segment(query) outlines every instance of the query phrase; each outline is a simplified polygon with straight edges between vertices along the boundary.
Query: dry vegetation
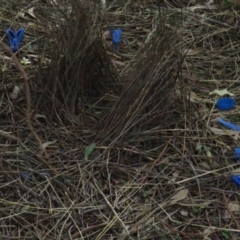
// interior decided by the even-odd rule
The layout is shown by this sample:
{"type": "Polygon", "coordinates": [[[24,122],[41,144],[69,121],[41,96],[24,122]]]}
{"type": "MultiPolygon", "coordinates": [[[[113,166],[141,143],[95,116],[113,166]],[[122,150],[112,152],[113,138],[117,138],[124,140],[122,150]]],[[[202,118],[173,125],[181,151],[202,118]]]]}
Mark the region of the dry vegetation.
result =
{"type": "Polygon", "coordinates": [[[24,27],[26,31],[20,50],[13,56],[3,43],[0,48],[1,109],[0,152],[1,166],[0,183],[0,239],[97,239],[110,240],[137,239],[141,240],[188,239],[240,239],[240,215],[239,190],[231,181],[231,175],[240,172],[238,164],[233,161],[234,148],[239,146],[239,134],[225,129],[215,121],[219,117],[240,124],[239,101],[239,49],[240,45],[239,22],[239,4],[237,0],[201,1],[139,0],[107,2],[107,8],[103,9],[96,0],[81,0],[58,1],[54,5],[52,1],[34,0],[9,1],[1,0],[0,17],[2,42],[9,45],[6,35],[6,29],[24,27]],[[211,94],[216,89],[226,89],[235,96],[237,104],[236,109],[220,113],[214,106],[220,96],[211,94]],[[108,36],[108,29],[122,27],[123,33],[118,51],[113,51],[108,36]]]}

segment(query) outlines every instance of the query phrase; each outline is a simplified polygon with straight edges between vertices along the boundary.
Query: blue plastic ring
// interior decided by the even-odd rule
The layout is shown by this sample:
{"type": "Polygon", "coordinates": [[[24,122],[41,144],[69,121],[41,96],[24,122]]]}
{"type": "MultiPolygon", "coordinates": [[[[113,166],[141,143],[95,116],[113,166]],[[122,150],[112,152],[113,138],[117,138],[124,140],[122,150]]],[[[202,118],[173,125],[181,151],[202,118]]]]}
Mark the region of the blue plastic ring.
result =
{"type": "Polygon", "coordinates": [[[229,110],[233,108],[234,108],[235,104],[235,100],[232,98],[221,98],[223,99],[219,99],[216,104],[218,109],[221,110],[229,110]]]}

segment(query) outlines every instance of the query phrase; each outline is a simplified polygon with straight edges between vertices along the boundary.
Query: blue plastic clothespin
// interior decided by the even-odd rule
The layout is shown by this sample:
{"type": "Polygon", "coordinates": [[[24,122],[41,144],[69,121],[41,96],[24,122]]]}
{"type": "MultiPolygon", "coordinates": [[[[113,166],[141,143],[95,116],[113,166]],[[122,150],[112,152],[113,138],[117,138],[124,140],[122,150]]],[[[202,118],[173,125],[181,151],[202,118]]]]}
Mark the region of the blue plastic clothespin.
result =
{"type": "Polygon", "coordinates": [[[240,126],[233,124],[229,122],[222,120],[224,119],[218,118],[218,122],[227,128],[231,130],[238,131],[240,131],[240,126]]]}
{"type": "Polygon", "coordinates": [[[236,175],[235,175],[233,176],[232,177],[232,181],[238,186],[236,187],[240,187],[240,176],[236,175]]]}
{"type": "Polygon", "coordinates": [[[112,46],[114,50],[117,50],[119,46],[119,44],[121,37],[122,33],[122,29],[119,28],[115,30],[110,30],[110,32],[112,39],[113,42],[112,46]]]}
{"type": "Polygon", "coordinates": [[[234,155],[234,161],[236,162],[240,161],[240,148],[238,147],[239,148],[235,148],[234,155]]]}
{"type": "Polygon", "coordinates": [[[13,30],[9,29],[8,28],[6,32],[9,39],[10,45],[13,52],[17,52],[22,41],[24,34],[25,31],[24,28],[20,28],[18,31],[14,32],[13,30]]]}

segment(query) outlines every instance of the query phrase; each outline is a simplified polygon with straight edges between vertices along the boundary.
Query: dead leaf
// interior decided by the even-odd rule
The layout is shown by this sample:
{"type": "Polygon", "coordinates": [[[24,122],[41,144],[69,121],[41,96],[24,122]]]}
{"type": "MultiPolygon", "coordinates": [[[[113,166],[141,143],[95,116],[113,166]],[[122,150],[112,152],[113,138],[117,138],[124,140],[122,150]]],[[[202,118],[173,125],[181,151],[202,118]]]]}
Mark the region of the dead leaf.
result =
{"type": "Polygon", "coordinates": [[[209,93],[209,95],[211,95],[215,94],[219,96],[229,95],[230,96],[234,96],[234,94],[229,92],[227,89],[223,89],[221,90],[215,89],[215,90],[209,93]]]}
{"type": "Polygon", "coordinates": [[[207,236],[211,234],[215,231],[215,227],[209,227],[205,229],[204,228],[203,235],[207,235],[207,236]]]}
{"type": "Polygon", "coordinates": [[[239,212],[240,212],[240,207],[239,203],[235,202],[229,202],[228,205],[228,207],[231,212],[236,212],[234,213],[239,212]]]}
{"type": "Polygon", "coordinates": [[[104,32],[103,35],[103,39],[110,39],[111,38],[110,31],[108,30],[104,32]]]}
{"type": "Polygon", "coordinates": [[[204,169],[208,170],[209,172],[211,169],[211,168],[209,164],[205,162],[201,162],[202,163],[198,163],[200,164],[198,165],[204,169]]]}
{"type": "Polygon", "coordinates": [[[9,94],[10,99],[15,100],[17,97],[20,91],[20,88],[18,86],[14,86],[14,88],[12,92],[12,93],[9,94]]]}
{"type": "Polygon", "coordinates": [[[173,177],[169,182],[168,180],[168,184],[170,184],[176,182],[177,177],[179,176],[179,171],[178,173],[177,171],[173,173],[173,177]]]}
{"type": "Polygon", "coordinates": [[[214,161],[210,163],[211,167],[213,170],[221,168],[221,165],[216,161],[214,161]]]}
{"type": "Polygon", "coordinates": [[[187,190],[189,189],[183,189],[181,190],[173,196],[170,200],[171,200],[170,204],[174,204],[180,201],[185,199],[187,196],[189,191],[187,190]]]}
{"type": "Polygon", "coordinates": [[[3,72],[7,71],[8,67],[7,68],[7,63],[6,63],[4,64],[3,64],[2,68],[2,72],[3,72]]]}
{"type": "Polygon", "coordinates": [[[186,211],[180,211],[181,215],[187,217],[188,216],[188,212],[186,211]]]}
{"type": "Polygon", "coordinates": [[[224,214],[224,218],[231,218],[231,213],[230,215],[229,211],[233,213],[234,214],[236,214],[240,212],[240,207],[239,203],[235,202],[229,202],[227,205],[227,209],[224,214]]]}
{"type": "Polygon", "coordinates": [[[55,143],[57,141],[56,140],[52,141],[46,142],[42,144],[42,150],[44,150],[50,145],[55,143]]]}
{"type": "Polygon", "coordinates": [[[112,61],[115,67],[117,65],[121,66],[125,66],[126,64],[126,63],[119,61],[115,60],[112,60],[112,61]]]}
{"type": "Polygon", "coordinates": [[[233,16],[229,18],[226,20],[226,23],[230,24],[230,25],[235,23],[235,17],[233,16]]]}
{"type": "Polygon", "coordinates": [[[35,17],[34,12],[35,7],[33,7],[29,9],[28,12],[29,15],[36,19],[36,15],[35,17]]]}
{"type": "Polygon", "coordinates": [[[239,138],[239,132],[231,130],[221,129],[216,128],[212,127],[211,127],[208,129],[212,132],[217,135],[224,136],[231,136],[235,139],[233,140],[238,140],[239,138]]]}
{"type": "Polygon", "coordinates": [[[192,56],[197,55],[203,51],[203,49],[201,48],[197,48],[199,49],[192,49],[186,50],[186,55],[188,56],[192,56]]]}
{"type": "Polygon", "coordinates": [[[35,119],[40,118],[42,118],[46,119],[46,116],[38,114],[35,114],[34,117],[35,119]]]}
{"type": "Polygon", "coordinates": [[[205,5],[199,5],[191,7],[188,7],[189,10],[195,12],[195,10],[202,9],[213,10],[217,10],[218,8],[218,6],[214,4],[207,4],[205,5]]]}

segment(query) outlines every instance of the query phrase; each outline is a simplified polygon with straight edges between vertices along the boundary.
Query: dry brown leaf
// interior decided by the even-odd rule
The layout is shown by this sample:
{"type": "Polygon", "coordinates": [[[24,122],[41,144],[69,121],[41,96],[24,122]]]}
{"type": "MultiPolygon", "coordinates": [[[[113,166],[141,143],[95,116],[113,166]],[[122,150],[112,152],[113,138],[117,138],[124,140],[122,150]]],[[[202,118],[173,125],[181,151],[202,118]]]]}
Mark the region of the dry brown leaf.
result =
{"type": "Polygon", "coordinates": [[[189,189],[183,189],[181,190],[177,193],[170,199],[172,201],[169,203],[174,204],[180,201],[185,199],[187,196],[189,191],[187,190],[189,189]]]}
{"type": "Polygon", "coordinates": [[[218,135],[227,136],[231,136],[236,140],[240,139],[239,138],[239,132],[234,131],[232,130],[220,129],[212,127],[210,127],[209,130],[215,134],[218,135]]]}
{"type": "Polygon", "coordinates": [[[39,118],[43,118],[46,119],[46,116],[44,115],[39,114],[35,114],[34,117],[35,119],[39,118]]]}
{"type": "Polygon", "coordinates": [[[240,207],[239,203],[235,202],[229,202],[228,205],[229,210],[232,212],[240,212],[240,207]]]}
{"type": "Polygon", "coordinates": [[[214,161],[210,163],[211,167],[213,170],[221,168],[221,165],[216,161],[214,161]]]}
{"type": "Polygon", "coordinates": [[[104,32],[103,35],[103,39],[110,39],[111,35],[110,36],[110,31],[108,30],[104,32]]]}
{"type": "Polygon", "coordinates": [[[210,171],[211,169],[210,165],[209,164],[205,162],[201,162],[200,164],[199,162],[199,166],[206,170],[210,171]]]}
{"type": "Polygon", "coordinates": [[[173,178],[169,181],[167,182],[170,184],[176,181],[176,180],[180,173],[176,171],[176,172],[173,173],[173,178]]]}
{"type": "Polygon", "coordinates": [[[36,17],[34,13],[34,11],[35,7],[33,7],[29,9],[28,12],[29,15],[36,19],[36,17]]]}
{"type": "Polygon", "coordinates": [[[204,228],[203,235],[207,235],[207,236],[211,234],[215,231],[215,227],[209,227],[205,229],[204,228]]]}
{"type": "Polygon", "coordinates": [[[233,213],[234,214],[236,214],[240,212],[240,207],[239,203],[235,202],[229,202],[227,206],[228,209],[226,210],[224,214],[224,218],[231,218],[231,213],[230,215],[229,211],[233,213]]]}
{"type": "Polygon", "coordinates": [[[199,5],[187,8],[189,9],[189,10],[194,12],[195,10],[204,9],[217,10],[218,8],[218,6],[214,4],[208,4],[204,5],[199,5]]]}
{"type": "Polygon", "coordinates": [[[187,56],[192,56],[197,55],[202,52],[203,49],[201,48],[197,49],[189,49],[186,53],[187,56]]]}
{"type": "Polygon", "coordinates": [[[187,217],[188,216],[188,212],[186,211],[180,211],[181,215],[187,217]]]}
{"type": "Polygon", "coordinates": [[[116,66],[117,65],[121,66],[125,66],[127,64],[124,62],[118,61],[116,60],[112,60],[113,64],[116,66]]]}
{"type": "Polygon", "coordinates": [[[12,93],[9,94],[10,99],[15,100],[17,98],[20,91],[20,88],[18,86],[14,86],[14,88],[12,92],[12,93]]]}
{"type": "Polygon", "coordinates": [[[56,140],[52,141],[46,142],[42,144],[42,149],[44,150],[50,145],[55,143],[57,141],[56,140]]]}

